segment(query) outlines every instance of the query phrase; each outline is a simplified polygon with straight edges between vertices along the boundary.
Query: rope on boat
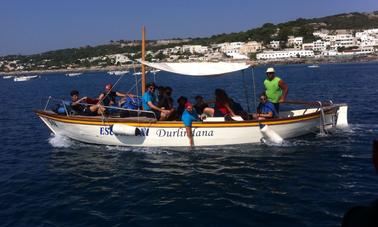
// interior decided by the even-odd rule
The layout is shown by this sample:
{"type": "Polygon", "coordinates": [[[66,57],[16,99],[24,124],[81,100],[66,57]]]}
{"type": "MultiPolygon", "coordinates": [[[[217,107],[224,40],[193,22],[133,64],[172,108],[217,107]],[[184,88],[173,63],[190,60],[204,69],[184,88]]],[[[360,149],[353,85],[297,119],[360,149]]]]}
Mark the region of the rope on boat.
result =
{"type": "Polygon", "coordinates": [[[325,127],[325,117],[324,110],[322,104],[321,100],[320,102],[319,100],[318,103],[320,107],[321,116],[320,121],[320,134],[322,135],[326,134],[325,127]]]}
{"type": "Polygon", "coordinates": [[[248,94],[247,85],[245,81],[245,75],[244,70],[242,70],[242,74],[243,86],[244,91],[247,103],[247,110],[249,114],[250,112],[250,105],[249,98],[248,94]]]}
{"type": "Polygon", "coordinates": [[[50,100],[50,99],[53,97],[49,96],[46,104],[45,105],[44,110],[46,110],[49,104],[50,100]]]}

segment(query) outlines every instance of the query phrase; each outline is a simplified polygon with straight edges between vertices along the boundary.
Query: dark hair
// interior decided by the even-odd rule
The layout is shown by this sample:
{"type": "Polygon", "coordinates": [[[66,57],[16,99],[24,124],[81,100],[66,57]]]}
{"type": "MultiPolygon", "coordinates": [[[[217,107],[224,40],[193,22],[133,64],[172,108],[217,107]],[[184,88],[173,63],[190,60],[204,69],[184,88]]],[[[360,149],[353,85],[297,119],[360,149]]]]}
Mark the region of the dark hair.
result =
{"type": "Polygon", "coordinates": [[[70,93],[71,97],[72,96],[76,95],[79,96],[79,91],[75,90],[72,90],[70,93]]]}
{"type": "Polygon", "coordinates": [[[230,101],[230,99],[225,91],[226,90],[220,89],[216,89],[215,92],[216,101],[222,103],[229,103],[230,101]]]}
{"type": "Polygon", "coordinates": [[[198,96],[195,96],[195,100],[199,99],[203,99],[204,98],[200,95],[196,95],[198,96]]]}
{"type": "Polygon", "coordinates": [[[181,96],[177,99],[177,103],[180,103],[181,101],[185,101],[185,103],[186,103],[188,99],[186,97],[182,96],[181,96]]]}
{"type": "Polygon", "coordinates": [[[150,82],[146,84],[146,88],[150,87],[151,86],[155,87],[156,88],[157,87],[155,83],[154,82],[150,82]]]}
{"type": "Polygon", "coordinates": [[[267,96],[265,92],[263,92],[258,96],[261,97],[263,96],[267,98],[267,96]]]}

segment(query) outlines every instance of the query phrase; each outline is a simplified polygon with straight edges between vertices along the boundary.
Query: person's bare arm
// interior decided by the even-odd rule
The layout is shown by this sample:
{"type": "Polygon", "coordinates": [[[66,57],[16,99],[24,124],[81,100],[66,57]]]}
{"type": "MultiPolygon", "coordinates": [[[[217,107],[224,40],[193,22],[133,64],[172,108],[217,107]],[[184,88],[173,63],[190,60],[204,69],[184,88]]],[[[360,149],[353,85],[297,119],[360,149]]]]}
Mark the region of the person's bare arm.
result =
{"type": "Polygon", "coordinates": [[[77,100],[77,101],[72,103],[71,105],[75,106],[76,105],[77,105],[82,102],[86,100],[88,98],[86,97],[82,97],[81,99],[77,100]]]}
{"type": "Polygon", "coordinates": [[[120,97],[125,97],[129,95],[127,94],[122,92],[118,92],[117,90],[116,95],[120,97]]]}
{"type": "Polygon", "coordinates": [[[231,116],[235,116],[235,114],[228,103],[225,103],[224,105],[228,110],[230,112],[231,116]]]}
{"type": "Polygon", "coordinates": [[[280,80],[278,86],[279,84],[279,86],[282,90],[282,94],[279,100],[280,104],[282,102],[285,102],[287,94],[288,94],[288,85],[282,80],[280,80]]]}

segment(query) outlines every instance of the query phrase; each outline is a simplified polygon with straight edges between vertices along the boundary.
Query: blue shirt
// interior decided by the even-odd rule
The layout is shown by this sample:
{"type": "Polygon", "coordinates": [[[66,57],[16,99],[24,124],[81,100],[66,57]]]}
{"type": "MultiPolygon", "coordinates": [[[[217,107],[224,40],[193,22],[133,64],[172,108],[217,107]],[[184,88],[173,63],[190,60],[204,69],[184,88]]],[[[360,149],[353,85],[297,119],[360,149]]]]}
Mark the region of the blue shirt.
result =
{"type": "Polygon", "coordinates": [[[258,109],[258,113],[266,114],[270,112],[274,113],[273,114],[272,118],[273,117],[277,117],[278,115],[274,106],[271,102],[267,101],[265,104],[261,103],[259,104],[258,109]]]}
{"type": "Polygon", "coordinates": [[[148,102],[152,102],[155,106],[156,104],[156,99],[154,94],[148,91],[146,92],[145,92],[142,98],[142,102],[144,110],[151,111],[152,109],[148,106],[148,102]]]}
{"type": "Polygon", "coordinates": [[[192,126],[192,122],[194,121],[198,121],[199,119],[198,115],[197,114],[194,109],[192,110],[194,111],[190,112],[186,110],[183,113],[181,119],[186,127],[190,127],[192,126]]]}

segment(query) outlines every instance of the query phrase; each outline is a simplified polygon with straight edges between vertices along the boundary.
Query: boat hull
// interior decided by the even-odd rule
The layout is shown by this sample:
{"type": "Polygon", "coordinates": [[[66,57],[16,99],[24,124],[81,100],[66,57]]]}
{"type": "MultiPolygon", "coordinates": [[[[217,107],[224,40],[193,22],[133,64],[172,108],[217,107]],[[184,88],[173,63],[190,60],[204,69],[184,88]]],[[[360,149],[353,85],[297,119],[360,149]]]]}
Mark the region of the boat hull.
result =
{"type": "MultiPolygon", "coordinates": [[[[75,140],[87,143],[120,146],[131,146],[154,147],[164,146],[171,147],[176,147],[189,146],[189,141],[183,123],[178,121],[172,122],[149,122],[125,119],[102,119],[98,117],[68,116],[63,116],[47,111],[36,111],[37,114],[53,133],[65,136],[75,140]]],[[[287,139],[318,132],[321,123],[319,110],[304,115],[264,121],[216,122],[195,122],[192,129],[195,146],[206,146],[229,145],[253,143],[260,143],[264,136],[261,132],[260,125],[266,125],[283,139],[287,139]]],[[[336,121],[337,109],[329,109],[325,114],[325,126],[330,127],[334,126],[336,121]]]]}

